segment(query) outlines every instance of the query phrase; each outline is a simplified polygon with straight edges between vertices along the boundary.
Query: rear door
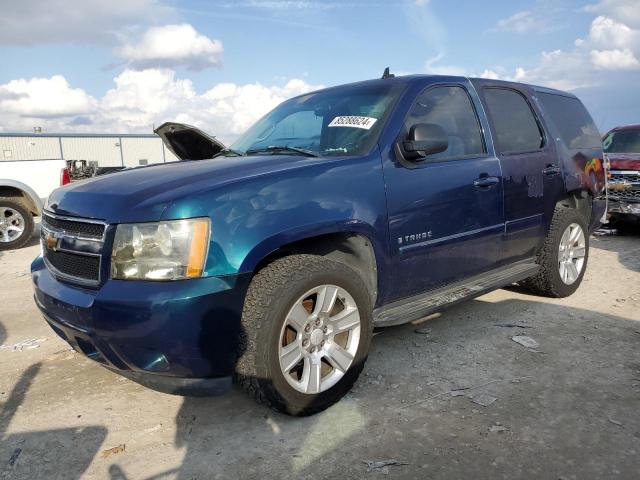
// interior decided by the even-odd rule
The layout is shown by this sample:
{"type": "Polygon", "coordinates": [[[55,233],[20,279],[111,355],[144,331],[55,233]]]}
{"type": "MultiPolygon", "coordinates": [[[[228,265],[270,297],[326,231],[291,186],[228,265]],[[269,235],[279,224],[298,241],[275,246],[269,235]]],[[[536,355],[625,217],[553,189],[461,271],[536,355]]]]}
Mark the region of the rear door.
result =
{"type": "Polygon", "coordinates": [[[395,271],[391,300],[414,295],[488,270],[494,267],[503,229],[503,196],[499,160],[488,152],[477,110],[479,102],[469,91],[472,85],[453,83],[432,85],[418,95],[406,118],[400,137],[405,137],[411,126],[420,123],[437,124],[447,132],[449,146],[446,151],[409,162],[396,150],[384,167],[388,206],[389,224],[395,271]]]}
{"type": "Polygon", "coordinates": [[[484,104],[491,126],[495,150],[501,165],[504,184],[504,201],[505,233],[498,260],[502,264],[533,257],[545,231],[545,192],[554,191],[562,184],[561,170],[556,157],[554,147],[547,139],[542,123],[525,88],[515,84],[495,83],[488,81],[474,81],[484,104]]]}

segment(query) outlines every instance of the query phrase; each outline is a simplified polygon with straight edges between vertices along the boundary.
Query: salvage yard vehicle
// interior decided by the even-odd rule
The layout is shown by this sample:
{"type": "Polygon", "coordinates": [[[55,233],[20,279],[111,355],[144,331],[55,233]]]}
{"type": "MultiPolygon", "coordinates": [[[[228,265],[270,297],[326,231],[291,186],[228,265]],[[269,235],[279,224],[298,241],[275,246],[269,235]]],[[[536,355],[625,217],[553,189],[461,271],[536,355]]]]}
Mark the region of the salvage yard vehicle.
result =
{"type": "Polygon", "coordinates": [[[58,187],[70,182],[69,172],[65,161],[60,159],[50,160],[0,160],[0,250],[16,249],[22,247],[32,238],[35,226],[33,217],[40,215],[47,196],[58,187]]]}
{"type": "Polygon", "coordinates": [[[609,163],[608,193],[609,205],[609,211],[612,221],[634,218],[640,220],[640,125],[628,125],[615,128],[606,134],[603,141],[604,151],[609,163]]]}
{"type": "Polygon", "coordinates": [[[578,289],[587,268],[590,233],[599,226],[606,205],[601,197],[605,184],[601,138],[587,110],[574,95],[551,89],[501,81],[448,76],[385,76],[381,79],[320,90],[287,100],[261,119],[229,148],[190,126],[169,123],[157,130],[177,156],[194,160],[136,168],[59,189],[50,196],[42,222],[42,254],[31,264],[36,303],[55,332],[86,356],[115,371],[152,388],[180,394],[221,393],[230,387],[233,378],[259,401],[292,415],[314,414],[339,400],[357,380],[368,354],[373,328],[408,323],[445,307],[518,281],[539,295],[564,298],[578,289]]]}

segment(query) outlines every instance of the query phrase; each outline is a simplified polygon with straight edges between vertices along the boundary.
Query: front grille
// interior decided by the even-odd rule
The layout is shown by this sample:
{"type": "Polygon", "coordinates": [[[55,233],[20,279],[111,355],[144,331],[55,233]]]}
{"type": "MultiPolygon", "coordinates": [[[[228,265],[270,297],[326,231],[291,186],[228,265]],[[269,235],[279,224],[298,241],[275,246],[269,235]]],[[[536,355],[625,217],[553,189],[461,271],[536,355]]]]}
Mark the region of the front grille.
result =
{"type": "Polygon", "coordinates": [[[43,257],[48,268],[56,277],[71,283],[75,283],[85,286],[99,286],[101,278],[101,261],[103,253],[104,237],[107,228],[106,224],[88,220],[60,217],[46,212],[43,216],[41,233],[43,250],[43,257]]]}
{"type": "Polygon", "coordinates": [[[640,172],[633,174],[619,174],[613,173],[610,175],[609,182],[612,183],[640,183],[640,172]]]}
{"type": "Polygon", "coordinates": [[[47,249],[45,247],[44,255],[47,262],[60,273],[67,276],[74,277],[94,282],[99,281],[100,265],[100,257],[96,256],[91,256],[47,249]]]}
{"type": "Polygon", "coordinates": [[[56,230],[65,232],[69,234],[84,237],[89,237],[102,238],[105,230],[104,224],[94,223],[89,223],[81,221],[75,221],[66,219],[56,218],[46,214],[44,214],[42,220],[44,227],[50,230],[56,230]]]}
{"type": "Polygon", "coordinates": [[[624,173],[612,171],[608,180],[609,186],[608,192],[610,199],[614,200],[636,202],[640,202],[640,172],[629,171],[624,173]]]}
{"type": "Polygon", "coordinates": [[[609,192],[609,197],[614,200],[633,201],[640,202],[640,188],[635,190],[623,190],[625,191],[611,190],[609,192]]]}

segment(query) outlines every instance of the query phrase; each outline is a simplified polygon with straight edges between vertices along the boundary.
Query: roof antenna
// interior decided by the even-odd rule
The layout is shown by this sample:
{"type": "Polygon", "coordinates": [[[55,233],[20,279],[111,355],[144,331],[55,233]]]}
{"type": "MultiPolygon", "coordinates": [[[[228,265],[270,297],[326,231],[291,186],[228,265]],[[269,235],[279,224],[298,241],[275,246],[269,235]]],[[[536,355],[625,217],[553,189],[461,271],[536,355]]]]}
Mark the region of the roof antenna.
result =
{"type": "Polygon", "coordinates": [[[396,76],[395,75],[390,73],[390,71],[389,67],[386,67],[382,76],[382,79],[392,78],[396,76]]]}

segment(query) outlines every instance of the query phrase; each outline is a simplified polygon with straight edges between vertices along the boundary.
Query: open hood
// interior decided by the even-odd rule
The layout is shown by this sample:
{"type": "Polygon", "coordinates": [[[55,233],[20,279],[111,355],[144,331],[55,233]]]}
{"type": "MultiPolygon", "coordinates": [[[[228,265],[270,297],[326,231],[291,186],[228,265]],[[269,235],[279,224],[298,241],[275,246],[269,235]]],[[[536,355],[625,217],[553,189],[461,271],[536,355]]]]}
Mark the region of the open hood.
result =
{"type": "Polygon", "coordinates": [[[210,159],[226,147],[220,142],[213,137],[208,135],[197,128],[189,125],[171,122],[165,122],[153,131],[161,137],[164,143],[176,156],[182,160],[188,159],[195,160],[210,159]]]}

